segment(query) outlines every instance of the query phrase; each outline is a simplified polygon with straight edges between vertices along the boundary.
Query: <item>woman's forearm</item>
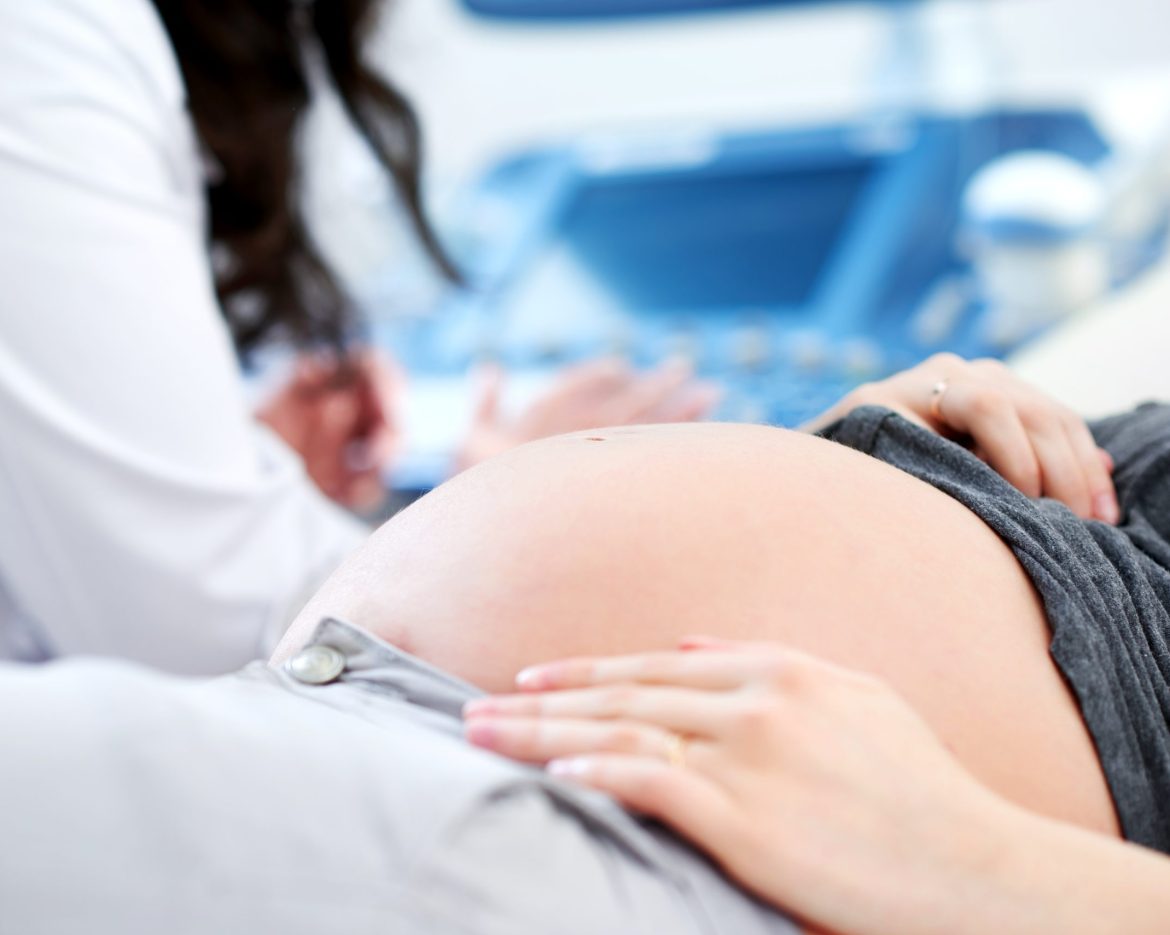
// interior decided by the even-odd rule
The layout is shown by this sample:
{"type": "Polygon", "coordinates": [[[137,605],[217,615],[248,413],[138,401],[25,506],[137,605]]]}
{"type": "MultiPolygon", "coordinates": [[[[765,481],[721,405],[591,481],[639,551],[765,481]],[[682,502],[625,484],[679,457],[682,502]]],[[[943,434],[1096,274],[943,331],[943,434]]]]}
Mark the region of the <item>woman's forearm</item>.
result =
{"type": "Polygon", "coordinates": [[[1003,828],[1003,846],[993,864],[972,872],[983,877],[986,885],[972,888],[983,893],[982,906],[973,904],[971,932],[995,931],[1009,935],[1047,935],[1056,931],[1069,935],[1103,935],[1122,932],[1132,935],[1163,933],[1170,927],[1170,859],[1153,851],[1015,809],[1013,819],[1003,828]]]}

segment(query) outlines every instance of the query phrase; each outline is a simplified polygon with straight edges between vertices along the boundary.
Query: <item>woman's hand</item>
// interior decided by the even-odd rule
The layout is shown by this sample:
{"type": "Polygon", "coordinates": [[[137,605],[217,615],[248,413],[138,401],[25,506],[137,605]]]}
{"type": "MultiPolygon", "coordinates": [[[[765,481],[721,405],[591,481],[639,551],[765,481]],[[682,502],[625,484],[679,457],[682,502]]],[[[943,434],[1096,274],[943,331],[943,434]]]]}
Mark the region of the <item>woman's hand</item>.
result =
{"type": "Polygon", "coordinates": [[[504,374],[498,367],[488,369],[469,433],[457,459],[457,468],[465,469],[516,446],[548,436],[614,425],[695,421],[707,415],[717,403],[721,393],[712,385],[695,381],[690,366],[672,361],[646,373],[637,373],[617,359],[602,359],[567,369],[545,393],[514,419],[502,412],[501,402],[504,374]]]}
{"type": "Polygon", "coordinates": [[[307,473],[326,495],[352,510],[374,510],[386,495],[382,474],[393,455],[397,438],[395,406],[400,396],[402,379],[399,369],[388,357],[366,350],[345,361],[326,355],[304,355],[298,360],[291,379],[257,410],[257,417],[280,435],[303,458],[307,473]]]}
{"type": "Polygon", "coordinates": [[[475,744],[524,761],[549,762],[549,771],[612,794],[624,805],[665,822],[712,855],[743,886],[808,922],[836,932],[872,935],[988,931],[988,876],[1014,829],[1016,810],[975,782],[907,704],[883,683],[779,646],[691,640],[684,646],[706,650],[565,661],[524,671],[516,681],[528,693],[473,701],[465,710],[467,736],[475,744]]]}
{"type": "Polygon", "coordinates": [[[1097,446],[1082,417],[1017,378],[1004,364],[994,360],[966,361],[952,354],[941,354],[885,380],[861,386],[805,428],[814,432],[861,405],[878,405],[895,410],[907,418],[944,435],[969,442],[976,453],[1018,489],[1032,497],[1046,496],[1061,501],[1079,516],[1116,524],[1121,515],[1111,477],[1112,462],[1108,454],[1097,446]]]}

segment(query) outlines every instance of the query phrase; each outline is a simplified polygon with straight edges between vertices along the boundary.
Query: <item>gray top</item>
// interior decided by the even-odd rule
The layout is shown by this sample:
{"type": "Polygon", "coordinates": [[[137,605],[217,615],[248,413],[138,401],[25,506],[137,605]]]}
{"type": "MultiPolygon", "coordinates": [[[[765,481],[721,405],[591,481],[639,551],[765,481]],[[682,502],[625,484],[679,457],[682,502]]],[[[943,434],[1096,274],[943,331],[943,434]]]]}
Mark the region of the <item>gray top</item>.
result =
{"type": "Polygon", "coordinates": [[[665,933],[752,935],[796,933],[795,926],[728,883],[708,862],[664,830],[634,819],[603,796],[583,791],[464,743],[458,711],[477,691],[344,623],[325,621],[308,649],[279,672],[258,663],[238,674],[211,681],[186,681],[115,661],[75,660],[38,667],[0,666],[0,933],[210,933],[372,933],[402,935],[665,933]]]}
{"type": "Polygon", "coordinates": [[[1073,690],[1097,749],[1127,839],[1170,854],[1170,491],[1170,406],[1146,405],[1131,413],[1098,422],[1092,428],[1099,444],[1110,452],[1116,463],[1114,478],[1124,519],[1118,527],[1079,519],[1059,502],[1027,498],[966,449],[910,423],[888,410],[872,407],[860,408],[824,431],[825,435],[897,467],[944,491],[974,512],[1011,547],[1041,596],[1052,632],[1051,653],[1073,690]]]}

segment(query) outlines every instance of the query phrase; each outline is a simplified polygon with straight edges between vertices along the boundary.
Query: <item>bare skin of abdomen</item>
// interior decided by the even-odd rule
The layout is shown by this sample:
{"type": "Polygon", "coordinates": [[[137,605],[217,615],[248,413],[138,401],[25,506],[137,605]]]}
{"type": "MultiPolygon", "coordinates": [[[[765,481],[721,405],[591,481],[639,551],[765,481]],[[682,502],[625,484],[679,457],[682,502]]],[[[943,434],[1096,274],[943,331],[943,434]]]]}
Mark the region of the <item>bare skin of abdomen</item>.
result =
{"type": "Polygon", "coordinates": [[[758,426],[694,425],[610,430],[557,438],[525,446],[462,474],[392,520],[344,565],[299,617],[276,658],[289,654],[324,614],[342,617],[489,691],[507,691],[522,666],[563,657],[672,648],[682,635],[697,634],[752,640],[774,640],[887,680],[919,711],[973,774],[999,793],[1032,810],[1115,835],[1118,827],[1105,782],[1078,707],[1048,653],[1049,630],[1038,596],[1008,547],[970,511],[930,486],[862,454],[810,436],[758,426]]]}

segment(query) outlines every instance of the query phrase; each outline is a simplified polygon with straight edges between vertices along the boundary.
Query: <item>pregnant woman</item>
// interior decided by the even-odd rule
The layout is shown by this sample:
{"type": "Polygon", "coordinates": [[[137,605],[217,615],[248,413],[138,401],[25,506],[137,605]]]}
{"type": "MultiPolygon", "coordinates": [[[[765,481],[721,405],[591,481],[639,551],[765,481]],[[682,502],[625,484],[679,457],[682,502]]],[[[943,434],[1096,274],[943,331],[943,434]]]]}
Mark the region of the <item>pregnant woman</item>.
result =
{"type": "MultiPolygon", "coordinates": [[[[767,428],[712,425],[595,432],[541,442],[513,451],[457,478],[391,522],[342,568],[300,617],[277,658],[295,648],[322,615],[339,615],[490,691],[507,691],[527,666],[553,659],[588,657],[523,674],[523,687],[570,692],[486,701],[470,710],[469,737],[482,746],[535,762],[555,760],[645,810],[649,803],[604,780],[606,763],[701,764],[720,719],[719,690],[732,688],[727,670],[697,684],[654,656],[602,664],[595,657],[673,649],[686,634],[701,632],[721,640],[775,641],[814,666],[782,665],[796,683],[818,684],[816,665],[843,666],[897,692],[962,765],[954,772],[1022,813],[1170,850],[1164,635],[1170,631],[1170,552],[1163,496],[1170,413],[1152,406],[1095,427],[1096,439],[1078,419],[994,366],[936,357],[915,370],[859,392],[826,416],[825,438],[767,428]],[[678,714],[668,707],[698,687],[713,701],[678,714]],[[677,693],[644,693],[657,681],[677,693]]],[[[823,745],[824,713],[794,727],[801,750],[823,745]]],[[[788,907],[819,922],[816,911],[781,893],[788,907]]],[[[872,706],[886,705],[885,688],[871,692],[872,706]]],[[[908,741],[905,760],[923,759],[908,741]]],[[[757,711],[763,738],[767,708],[757,711]]]]}

